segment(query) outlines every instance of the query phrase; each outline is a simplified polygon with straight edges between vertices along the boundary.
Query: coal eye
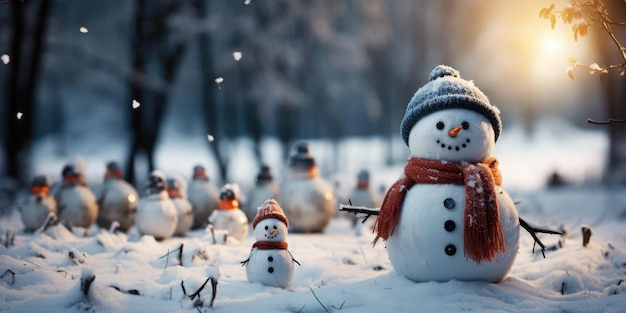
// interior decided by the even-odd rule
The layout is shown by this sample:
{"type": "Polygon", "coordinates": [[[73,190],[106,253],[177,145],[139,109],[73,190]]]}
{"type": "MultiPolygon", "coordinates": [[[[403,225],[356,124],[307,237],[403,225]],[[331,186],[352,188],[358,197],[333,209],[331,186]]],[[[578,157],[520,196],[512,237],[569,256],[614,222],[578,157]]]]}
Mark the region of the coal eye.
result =
{"type": "Polygon", "coordinates": [[[445,126],[443,122],[438,122],[436,125],[437,129],[442,130],[445,126]]]}
{"type": "Polygon", "coordinates": [[[469,127],[469,123],[467,121],[463,121],[461,125],[463,128],[464,129],[468,129],[469,127]]]}
{"type": "Polygon", "coordinates": [[[266,224],[265,229],[266,230],[270,229],[269,228],[266,224]]]}
{"type": "Polygon", "coordinates": [[[277,229],[277,226],[272,227],[275,229],[277,229]]]}

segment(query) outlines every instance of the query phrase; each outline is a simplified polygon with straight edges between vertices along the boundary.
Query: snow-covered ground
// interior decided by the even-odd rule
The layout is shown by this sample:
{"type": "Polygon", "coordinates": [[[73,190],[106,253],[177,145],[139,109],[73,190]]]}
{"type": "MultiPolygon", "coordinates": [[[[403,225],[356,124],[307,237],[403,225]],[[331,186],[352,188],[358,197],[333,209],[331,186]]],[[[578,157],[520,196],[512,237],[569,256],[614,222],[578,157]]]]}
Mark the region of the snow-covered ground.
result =
{"type": "MultiPolygon", "coordinates": [[[[613,188],[581,183],[597,180],[603,167],[607,144],[606,137],[600,132],[583,132],[568,125],[554,121],[540,124],[532,138],[527,137],[520,128],[507,129],[497,143],[494,155],[500,159],[505,188],[518,203],[519,214],[532,224],[553,229],[566,228],[567,236],[541,235],[541,239],[550,247],[556,247],[561,239],[562,247],[545,252],[545,259],[533,246],[533,239],[522,229],[519,254],[506,280],[498,284],[459,281],[416,283],[397,275],[390,264],[383,242],[372,247],[373,234],[366,230],[358,237],[345,219],[335,218],[321,235],[289,234],[289,249],[302,266],[296,266],[292,284],[284,290],[248,282],[240,262],[246,259],[254,240],[251,234],[240,244],[213,244],[212,236],[201,230],[190,232],[186,238],[174,238],[159,242],[150,237],[141,237],[134,228],[129,234],[113,234],[93,226],[85,238],[80,230],[70,231],[61,226],[50,227],[46,232],[34,235],[23,232],[19,215],[16,211],[0,219],[0,311],[23,312],[80,312],[84,311],[147,312],[203,311],[228,312],[456,312],[467,311],[490,312],[626,312],[626,188],[613,188]],[[555,170],[574,183],[561,189],[542,188],[548,175],[555,170]],[[188,298],[210,277],[217,278],[217,293],[213,307],[209,307],[211,296],[211,283],[207,283],[200,295],[201,303],[188,298]],[[593,228],[591,243],[583,248],[581,229],[583,225],[593,228]],[[85,296],[81,290],[95,276],[85,296]],[[182,246],[182,261],[179,255],[182,246]]],[[[385,143],[380,139],[368,140],[357,139],[343,141],[339,152],[342,171],[333,174],[331,178],[343,180],[342,189],[352,185],[355,173],[363,167],[370,168],[375,186],[391,184],[400,174],[403,164],[390,167],[383,166],[385,143]]],[[[203,139],[187,139],[169,134],[159,150],[158,162],[166,173],[190,174],[192,165],[206,160],[211,156],[189,148],[205,149],[203,139]]],[[[88,165],[87,177],[94,181],[104,173],[104,161],[122,157],[121,150],[90,147],[90,153],[80,153],[88,165]]],[[[58,177],[62,165],[70,160],[41,152],[54,150],[52,142],[43,142],[34,150],[39,152],[33,164],[34,171],[58,177]]],[[[251,183],[257,170],[247,153],[236,153],[240,167],[234,170],[233,180],[245,186],[251,183]]],[[[276,167],[283,161],[275,142],[265,142],[269,162],[276,167]]],[[[312,142],[313,155],[325,154],[329,145],[323,142],[312,142]]]]}
{"type": "Polygon", "coordinates": [[[194,302],[184,295],[193,294],[210,276],[218,278],[217,293],[213,307],[209,307],[211,296],[211,283],[207,284],[200,294],[200,311],[231,312],[412,312],[420,311],[437,312],[477,311],[482,312],[624,312],[626,301],[626,219],[623,215],[626,208],[626,189],[582,188],[568,188],[513,195],[520,201],[519,210],[522,216],[536,225],[558,229],[563,225],[569,231],[565,237],[546,235],[541,236],[548,247],[556,246],[560,238],[564,247],[546,253],[545,259],[537,250],[533,253],[533,239],[523,231],[519,254],[507,279],[503,283],[465,282],[460,281],[416,283],[397,275],[393,270],[385,252],[384,244],[371,245],[373,235],[368,231],[357,237],[346,219],[335,218],[322,235],[290,234],[287,238],[291,252],[302,265],[296,267],[292,284],[285,290],[248,282],[240,262],[246,259],[254,239],[250,234],[241,244],[214,244],[210,235],[201,230],[190,232],[187,238],[175,238],[159,242],[148,236],[141,237],[133,230],[128,234],[113,234],[92,226],[87,237],[57,225],[38,235],[21,233],[19,216],[15,214],[0,220],[3,235],[13,229],[18,229],[14,242],[8,245],[3,236],[0,259],[0,294],[1,310],[16,312],[79,312],[83,311],[156,312],[195,311],[194,302]],[[590,226],[594,232],[587,248],[582,246],[581,224],[590,226]],[[91,275],[96,275],[86,296],[81,291],[82,280],[91,275]],[[182,267],[178,249],[182,246],[182,267]]]}

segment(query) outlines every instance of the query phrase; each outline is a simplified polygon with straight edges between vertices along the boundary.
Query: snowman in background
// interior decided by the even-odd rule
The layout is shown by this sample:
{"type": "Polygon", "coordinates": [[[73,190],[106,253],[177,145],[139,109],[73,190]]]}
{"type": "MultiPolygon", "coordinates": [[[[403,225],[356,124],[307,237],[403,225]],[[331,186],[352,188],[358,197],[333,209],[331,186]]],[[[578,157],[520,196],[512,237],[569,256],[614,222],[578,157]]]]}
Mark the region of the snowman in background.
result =
{"type": "Polygon", "coordinates": [[[270,199],[260,206],[252,223],[253,231],[256,241],[253,245],[248,259],[242,262],[242,266],[246,266],[246,276],[250,282],[259,282],[263,285],[284,288],[289,284],[293,276],[294,262],[300,265],[292,256],[288,249],[288,243],[285,241],[288,233],[288,228],[289,222],[283,211],[276,200],[270,199]]]}
{"type": "Polygon", "coordinates": [[[24,225],[25,231],[32,232],[43,226],[49,214],[53,213],[56,218],[58,213],[56,199],[50,195],[50,181],[48,177],[44,175],[41,175],[34,178],[31,184],[31,192],[24,204],[19,207],[20,214],[24,225]]]}
{"type": "Polygon", "coordinates": [[[210,181],[205,169],[202,165],[196,165],[193,169],[193,175],[187,190],[188,200],[191,203],[194,215],[192,228],[195,229],[202,228],[206,226],[208,218],[212,212],[218,209],[219,205],[219,192],[216,186],[210,181]]]}
{"type": "Polygon", "coordinates": [[[246,208],[244,210],[248,219],[253,220],[257,212],[257,208],[268,199],[279,199],[280,192],[278,186],[275,182],[269,166],[264,164],[261,167],[256,179],[256,185],[248,194],[248,200],[246,208]]]}
{"type": "Polygon", "coordinates": [[[85,184],[85,180],[84,175],[78,172],[73,165],[66,165],[62,171],[62,176],[63,180],[62,185],[55,195],[59,211],[59,221],[67,227],[71,229],[73,227],[80,227],[85,228],[85,231],[96,221],[99,210],[97,200],[93,192],[85,184]]]}
{"type": "Polygon", "coordinates": [[[190,229],[193,224],[193,214],[192,207],[186,196],[186,185],[184,180],[178,176],[173,176],[167,180],[167,190],[169,197],[176,207],[178,223],[174,233],[175,236],[186,236],[186,234],[190,229]]]}
{"type": "Polygon", "coordinates": [[[520,226],[515,205],[508,195],[501,187],[501,178],[497,161],[491,154],[502,128],[498,110],[472,82],[461,79],[459,72],[451,67],[440,65],[431,72],[428,83],[417,91],[409,103],[401,125],[402,138],[409,148],[411,157],[404,170],[405,176],[395,183],[387,192],[375,225],[376,239],[384,238],[391,262],[396,272],[416,281],[478,280],[492,282],[501,282],[510,270],[518,251],[520,226]]]}
{"type": "Polygon", "coordinates": [[[97,220],[98,225],[103,228],[110,229],[112,222],[118,222],[117,229],[125,233],[134,223],[134,216],[139,198],[137,191],[133,186],[124,180],[122,169],[118,162],[112,160],[106,164],[106,172],[104,178],[104,184],[98,197],[99,213],[97,220]]]}
{"type": "MultiPolygon", "coordinates": [[[[357,182],[353,189],[349,193],[349,199],[351,204],[357,206],[363,206],[369,208],[376,208],[380,206],[381,199],[377,192],[374,192],[370,187],[370,172],[364,169],[357,173],[357,182]]],[[[353,214],[348,215],[352,222],[357,235],[360,235],[362,223],[360,218],[353,214]]]]}
{"type": "Polygon", "coordinates": [[[139,201],[135,218],[135,224],[140,234],[153,236],[157,240],[162,240],[171,237],[176,229],[178,221],[177,213],[175,205],[169,198],[168,194],[165,189],[166,179],[164,174],[160,170],[155,170],[150,174],[144,197],[139,201]]]}
{"type": "Polygon", "coordinates": [[[315,160],[309,152],[309,145],[306,143],[299,143],[296,147],[297,152],[290,159],[289,165],[291,172],[290,176],[284,183],[282,188],[281,201],[282,207],[291,224],[290,228],[290,232],[311,233],[322,232],[326,226],[335,214],[336,206],[336,201],[332,185],[320,177],[318,171],[315,160]]]}
{"type": "Polygon", "coordinates": [[[240,209],[238,200],[239,188],[237,184],[227,184],[220,190],[220,202],[219,209],[214,211],[209,218],[209,224],[216,230],[223,230],[227,231],[229,237],[235,238],[240,242],[244,240],[248,233],[249,228],[248,224],[248,220],[244,212],[240,209]]]}

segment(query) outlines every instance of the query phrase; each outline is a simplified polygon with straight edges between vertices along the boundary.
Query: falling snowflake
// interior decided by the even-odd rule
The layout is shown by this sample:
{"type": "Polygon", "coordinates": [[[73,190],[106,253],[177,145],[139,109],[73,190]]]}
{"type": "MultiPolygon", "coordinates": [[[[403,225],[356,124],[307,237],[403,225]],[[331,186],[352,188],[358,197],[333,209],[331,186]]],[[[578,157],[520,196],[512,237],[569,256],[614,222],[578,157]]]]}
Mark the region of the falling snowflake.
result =
{"type": "Polygon", "coordinates": [[[221,89],[221,83],[225,80],[221,77],[219,77],[215,79],[216,84],[217,83],[219,88],[221,89]]]}
{"type": "Polygon", "coordinates": [[[133,100],[132,103],[132,108],[135,109],[139,108],[141,104],[136,100],[133,100]]]}
{"type": "Polygon", "coordinates": [[[249,5],[251,2],[251,0],[245,0],[244,4],[247,5],[249,5]]]}
{"type": "Polygon", "coordinates": [[[233,56],[235,60],[236,61],[242,60],[241,59],[242,57],[242,53],[238,51],[234,51],[236,52],[233,52],[233,56]]]}
{"type": "Polygon", "coordinates": [[[207,136],[209,142],[213,142],[215,138],[213,137],[215,136],[210,135],[209,133],[207,136]]]}
{"type": "Polygon", "coordinates": [[[88,33],[88,29],[85,27],[80,27],[80,32],[83,33],[88,33]]]}
{"type": "Polygon", "coordinates": [[[10,61],[10,56],[6,54],[3,54],[0,58],[4,64],[8,64],[10,61]]]}
{"type": "Polygon", "coordinates": [[[21,119],[23,115],[23,113],[21,112],[17,112],[16,116],[18,120],[22,120],[21,119]]]}

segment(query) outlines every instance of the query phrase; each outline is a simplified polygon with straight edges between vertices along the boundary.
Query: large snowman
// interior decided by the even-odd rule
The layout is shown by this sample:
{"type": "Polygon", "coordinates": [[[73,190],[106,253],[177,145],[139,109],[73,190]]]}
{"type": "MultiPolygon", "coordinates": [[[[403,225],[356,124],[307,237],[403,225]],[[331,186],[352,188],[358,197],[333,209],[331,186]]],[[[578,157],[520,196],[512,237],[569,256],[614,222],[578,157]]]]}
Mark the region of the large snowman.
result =
{"type": "Polygon", "coordinates": [[[296,146],[296,154],[292,155],[289,162],[290,172],[290,177],[284,182],[280,202],[284,211],[290,222],[290,232],[307,233],[317,233],[322,232],[334,215],[336,208],[336,200],[332,186],[325,180],[320,177],[318,171],[315,159],[309,152],[309,144],[302,142],[296,146]]]}
{"type": "Polygon", "coordinates": [[[401,126],[402,138],[409,148],[411,157],[404,170],[405,175],[388,190],[382,205],[375,228],[377,235],[375,240],[384,239],[391,262],[396,272],[416,281],[478,280],[492,282],[502,281],[509,271],[517,254],[519,242],[519,223],[517,211],[511,199],[501,187],[501,178],[497,161],[491,154],[502,128],[498,110],[472,82],[461,79],[458,70],[440,64],[431,72],[428,83],[418,90],[408,104],[401,126]]]}
{"type": "Polygon", "coordinates": [[[284,288],[289,284],[292,278],[294,269],[294,263],[298,263],[289,252],[286,240],[289,222],[278,203],[273,198],[263,203],[258,209],[258,211],[252,223],[253,231],[256,241],[253,245],[248,259],[242,262],[246,269],[246,276],[250,282],[261,282],[263,285],[284,288]]]}

